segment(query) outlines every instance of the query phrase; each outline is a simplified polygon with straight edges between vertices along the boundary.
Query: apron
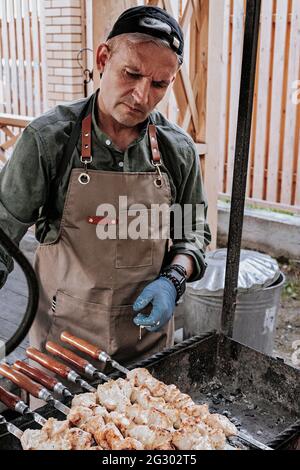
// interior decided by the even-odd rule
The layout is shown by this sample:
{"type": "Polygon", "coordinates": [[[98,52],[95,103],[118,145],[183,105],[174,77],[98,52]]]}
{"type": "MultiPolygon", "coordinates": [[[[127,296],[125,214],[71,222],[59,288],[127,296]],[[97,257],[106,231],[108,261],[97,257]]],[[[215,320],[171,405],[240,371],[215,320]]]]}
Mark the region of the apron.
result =
{"type": "MultiPolygon", "coordinates": [[[[158,277],[168,246],[168,240],[160,238],[154,233],[151,239],[124,239],[120,235],[134,218],[128,211],[132,204],[141,204],[145,206],[140,212],[145,219],[151,217],[152,204],[164,204],[171,205],[171,193],[167,175],[159,170],[161,164],[155,127],[149,124],[149,137],[153,172],[122,172],[90,170],[88,166],[92,162],[91,147],[91,123],[90,103],[84,119],[79,118],[82,132],[82,151],[81,160],[83,168],[72,168],[58,238],[53,242],[39,245],[35,257],[34,264],[40,287],[40,297],[38,311],[30,333],[30,344],[44,352],[46,341],[51,340],[70,348],[60,341],[60,332],[67,330],[75,335],[99,346],[116,360],[125,363],[149,356],[173,344],[174,326],[173,318],[160,332],[152,333],[144,329],[139,340],[139,328],[133,322],[134,315],[132,305],[145,286],[158,277]],[[98,206],[104,203],[112,204],[116,211],[116,218],[96,214],[98,206]],[[99,239],[98,230],[104,226],[108,230],[114,229],[118,236],[114,239],[99,239]],[[119,195],[126,196],[120,204],[119,195]]],[[[79,137],[75,127],[70,140],[74,149],[79,137]]],[[[166,221],[161,220],[159,225],[160,235],[166,228],[166,221]]]]}

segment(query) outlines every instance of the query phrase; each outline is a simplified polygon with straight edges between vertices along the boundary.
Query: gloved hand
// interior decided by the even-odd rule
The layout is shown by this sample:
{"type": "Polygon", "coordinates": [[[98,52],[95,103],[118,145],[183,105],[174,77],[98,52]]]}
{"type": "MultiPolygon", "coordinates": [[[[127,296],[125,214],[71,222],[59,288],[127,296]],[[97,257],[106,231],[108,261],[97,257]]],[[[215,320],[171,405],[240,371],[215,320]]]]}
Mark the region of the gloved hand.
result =
{"type": "Polygon", "coordinates": [[[140,313],[132,320],[136,325],[145,327],[149,331],[154,332],[159,331],[171,318],[175,309],[177,294],[175,287],[171,281],[164,277],[160,277],[145,287],[134,303],[133,308],[134,312],[139,312],[147,306],[151,302],[153,307],[150,315],[140,313]]]}

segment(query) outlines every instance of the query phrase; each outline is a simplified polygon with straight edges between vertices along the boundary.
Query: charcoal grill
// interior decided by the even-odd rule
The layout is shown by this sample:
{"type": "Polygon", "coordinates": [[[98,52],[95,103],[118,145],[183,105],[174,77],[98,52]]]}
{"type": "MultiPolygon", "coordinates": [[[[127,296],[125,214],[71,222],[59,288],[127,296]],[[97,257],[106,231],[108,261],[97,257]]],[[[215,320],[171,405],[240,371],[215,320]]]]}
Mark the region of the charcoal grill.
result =
{"type": "MultiPolygon", "coordinates": [[[[231,339],[233,326],[242,231],[249,148],[256,62],[260,8],[260,0],[247,0],[241,83],[238,118],[236,148],[228,245],[227,263],[222,320],[222,334],[214,332],[192,338],[147,359],[128,367],[147,367],[154,376],[168,384],[174,383],[184,392],[189,393],[196,403],[208,402],[211,412],[219,412],[225,414],[241,428],[261,442],[267,444],[275,449],[290,448],[300,448],[300,410],[299,402],[300,390],[299,371],[287,365],[278,359],[267,356],[231,339]]],[[[0,429],[0,450],[9,449],[21,449],[19,441],[7,432],[2,425],[0,429]]],[[[20,417],[12,422],[22,429],[37,428],[37,424],[28,418],[20,417]]],[[[46,419],[51,416],[63,419],[62,415],[49,404],[38,410],[46,419]]],[[[117,378],[121,374],[114,372],[110,378],[117,378]]],[[[8,421],[14,417],[13,413],[8,413],[8,421]]]]}
{"type": "MultiPolygon", "coordinates": [[[[172,348],[163,351],[140,362],[129,365],[129,369],[136,367],[146,367],[157,378],[169,384],[174,383],[184,392],[190,394],[194,401],[198,403],[208,402],[211,411],[225,414],[242,430],[247,432],[261,442],[276,449],[291,448],[299,448],[300,442],[300,405],[299,401],[300,391],[300,371],[287,365],[281,360],[267,356],[222,335],[213,332],[205,335],[194,337],[181,343],[172,348]]],[[[9,449],[21,450],[20,442],[7,432],[3,426],[0,430],[0,450],[9,449]]],[[[51,416],[64,420],[64,416],[48,404],[38,410],[46,418],[51,416]]],[[[39,427],[29,418],[19,417],[12,422],[22,429],[39,427]]],[[[114,379],[122,375],[115,371],[109,376],[114,379]]]]}

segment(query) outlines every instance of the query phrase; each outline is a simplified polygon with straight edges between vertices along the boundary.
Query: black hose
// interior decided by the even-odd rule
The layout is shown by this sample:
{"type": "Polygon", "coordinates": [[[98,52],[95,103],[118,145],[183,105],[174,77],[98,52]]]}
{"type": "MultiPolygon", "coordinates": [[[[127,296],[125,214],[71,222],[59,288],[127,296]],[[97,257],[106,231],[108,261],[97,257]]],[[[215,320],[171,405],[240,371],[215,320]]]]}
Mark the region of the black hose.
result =
{"type": "Polygon", "coordinates": [[[5,342],[5,348],[4,352],[6,356],[16,349],[25,338],[34,320],[38,308],[39,292],[38,282],[34,270],[29,262],[18,247],[6,234],[0,226],[0,243],[6,251],[20,266],[25,274],[28,287],[28,301],[26,310],[22,320],[18,328],[11,338],[5,342]]]}

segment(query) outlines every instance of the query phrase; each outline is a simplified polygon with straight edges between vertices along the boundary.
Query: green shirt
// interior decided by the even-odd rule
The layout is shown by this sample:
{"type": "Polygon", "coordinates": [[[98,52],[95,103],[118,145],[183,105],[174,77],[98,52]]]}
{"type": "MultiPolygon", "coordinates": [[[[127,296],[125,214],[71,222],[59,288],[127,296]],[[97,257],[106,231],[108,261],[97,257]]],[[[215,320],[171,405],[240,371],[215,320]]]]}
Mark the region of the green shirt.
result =
{"type": "MultiPolygon", "coordinates": [[[[25,128],[15,147],[13,154],[0,173],[0,224],[7,234],[18,244],[30,226],[36,223],[36,238],[41,243],[54,241],[57,237],[61,220],[71,169],[83,167],[80,161],[81,137],[78,143],[62,179],[59,189],[53,193],[50,185],[56,175],[58,166],[62,158],[73,127],[87,99],[82,99],[77,101],[57,106],[34,120],[25,128]],[[43,212],[46,202],[49,210],[46,217],[43,212]]],[[[109,137],[98,127],[95,116],[96,101],[94,96],[92,119],[92,149],[93,161],[89,168],[105,171],[144,172],[155,171],[151,161],[148,134],[148,127],[150,120],[156,125],[158,141],[163,165],[161,169],[169,175],[173,203],[186,204],[202,204],[205,209],[205,219],[207,206],[200,172],[198,155],[192,139],[180,128],[166,119],[161,113],[154,111],[142,126],[140,136],[123,152],[115,148],[109,137]]],[[[204,260],[205,247],[210,241],[210,233],[208,225],[204,219],[203,229],[193,232],[191,237],[173,240],[168,262],[177,254],[190,254],[194,258],[196,268],[191,280],[199,279],[204,260]]],[[[0,269],[3,277],[14,268],[12,260],[0,245],[0,269]]],[[[197,215],[193,215],[193,226],[195,227],[197,215]]]]}

